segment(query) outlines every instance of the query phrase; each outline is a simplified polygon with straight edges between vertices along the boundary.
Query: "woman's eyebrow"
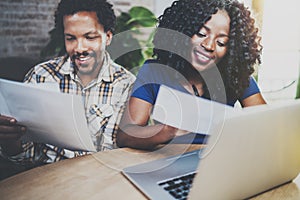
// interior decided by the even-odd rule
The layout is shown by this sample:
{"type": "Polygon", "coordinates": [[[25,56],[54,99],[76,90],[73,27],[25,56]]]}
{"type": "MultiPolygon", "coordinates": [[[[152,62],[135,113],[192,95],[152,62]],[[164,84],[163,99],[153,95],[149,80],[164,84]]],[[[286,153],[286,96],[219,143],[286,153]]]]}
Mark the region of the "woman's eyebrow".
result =
{"type": "MultiPolygon", "coordinates": [[[[225,37],[229,38],[229,35],[228,35],[224,33],[221,33],[217,36],[221,37],[225,37]]],[[[206,31],[210,31],[212,30],[208,27],[204,25],[203,25],[202,29],[203,27],[206,31]]]]}

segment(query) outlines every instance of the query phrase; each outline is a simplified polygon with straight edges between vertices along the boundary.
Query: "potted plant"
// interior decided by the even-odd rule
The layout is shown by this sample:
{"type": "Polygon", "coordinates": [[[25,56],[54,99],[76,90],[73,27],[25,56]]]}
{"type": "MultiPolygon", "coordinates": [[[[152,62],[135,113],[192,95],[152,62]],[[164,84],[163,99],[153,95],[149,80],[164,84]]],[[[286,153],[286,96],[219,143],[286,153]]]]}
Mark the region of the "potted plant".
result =
{"type": "Polygon", "coordinates": [[[152,43],[153,33],[154,33],[153,29],[147,29],[148,33],[142,32],[143,28],[154,28],[157,22],[157,18],[151,11],[144,7],[138,6],[132,8],[127,12],[123,12],[117,17],[116,24],[115,36],[113,38],[112,44],[107,48],[115,62],[136,73],[138,67],[142,65],[144,61],[152,55],[152,51],[153,47],[152,43]]]}

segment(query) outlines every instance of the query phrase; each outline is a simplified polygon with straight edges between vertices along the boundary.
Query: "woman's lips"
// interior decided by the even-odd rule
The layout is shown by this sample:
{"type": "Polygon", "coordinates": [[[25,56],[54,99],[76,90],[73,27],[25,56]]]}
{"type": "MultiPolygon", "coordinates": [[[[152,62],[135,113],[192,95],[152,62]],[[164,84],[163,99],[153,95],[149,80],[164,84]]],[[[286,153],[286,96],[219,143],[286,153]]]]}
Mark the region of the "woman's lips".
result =
{"type": "Polygon", "coordinates": [[[212,59],[213,61],[214,57],[207,54],[203,52],[196,49],[192,52],[194,52],[195,57],[197,61],[203,64],[206,64],[209,63],[212,59]]]}

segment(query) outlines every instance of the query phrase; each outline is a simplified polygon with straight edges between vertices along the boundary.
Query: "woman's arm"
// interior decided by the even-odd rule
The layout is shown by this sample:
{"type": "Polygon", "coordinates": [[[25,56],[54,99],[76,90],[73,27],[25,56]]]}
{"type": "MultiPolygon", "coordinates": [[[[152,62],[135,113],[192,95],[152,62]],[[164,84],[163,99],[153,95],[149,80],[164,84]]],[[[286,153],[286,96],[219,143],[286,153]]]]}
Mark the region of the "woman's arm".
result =
{"type": "Polygon", "coordinates": [[[262,95],[260,90],[258,86],[256,81],[255,80],[252,76],[250,76],[249,83],[249,85],[244,92],[244,96],[242,100],[240,100],[241,106],[244,107],[254,106],[257,105],[266,104],[266,102],[262,95]]]}
{"type": "Polygon", "coordinates": [[[161,124],[153,125],[148,125],[148,123],[153,105],[143,100],[134,97],[130,97],[128,104],[125,110],[122,118],[120,124],[116,139],[117,145],[120,147],[128,147],[142,149],[151,149],[155,148],[159,144],[161,144],[169,141],[175,136],[178,129],[173,127],[161,124]]]}
{"type": "Polygon", "coordinates": [[[266,104],[266,102],[261,94],[262,93],[257,93],[255,94],[250,96],[242,100],[241,103],[242,107],[246,107],[253,106],[257,105],[266,104]]]}

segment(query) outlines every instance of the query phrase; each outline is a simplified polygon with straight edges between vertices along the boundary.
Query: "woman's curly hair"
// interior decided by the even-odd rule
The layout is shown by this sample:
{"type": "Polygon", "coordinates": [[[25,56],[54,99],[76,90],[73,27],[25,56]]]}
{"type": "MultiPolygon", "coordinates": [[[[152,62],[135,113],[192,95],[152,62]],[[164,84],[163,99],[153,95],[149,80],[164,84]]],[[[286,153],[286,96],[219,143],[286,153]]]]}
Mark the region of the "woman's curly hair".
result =
{"type": "MultiPolygon", "coordinates": [[[[198,32],[203,25],[219,10],[226,10],[230,18],[230,26],[229,41],[227,45],[227,53],[217,65],[224,83],[227,99],[231,99],[235,97],[240,98],[243,94],[244,90],[248,87],[250,75],[254,72],[254,65],[261,62],[261,52],[262,48],[258,34],[258,30],[255,26],[255,20],[250,16],[250,12],[244,5],[236,0],[177,0],[168,8],[164,12],[159,18],[159,24],[153,41],[154,45],[154,55],[158,61],[175,69],[184,75],[188,79],[195,74],[195,70],[191,65],[189,61],[190,57],[190,45],[191,37],[198,32]],[[179,37],[178,33],[186,35],[188,37],[179,37]],[[167,50],[159,47],[168,47],[167,50]],[[171,31],[164,31],[166,30],[173,30],[171,31]]],[[[204,97],[210,98],[206,87],[204,90],[204,97]]]]}
{"type": "MultiPolygon", "coordinates": [[[[113,9],[112,8],[113,6],[105,0],[61,0],[55,12],[55,26],[53,30],[55,39],[59,43],[64,44],[64,31],[63,20],[64,16],[71,15],[75,14],[75,13],[83,11],[94,12],[97,14],[97,17],[100,24],[103,25],[104,29],[105,32],[110,31],[113,33],[115,29],[116,21],[116,17],[113,9]]],[[[59,53],[63,55],[65,52],[65,48],[63,48],[63,53],[59,53]]]]}

